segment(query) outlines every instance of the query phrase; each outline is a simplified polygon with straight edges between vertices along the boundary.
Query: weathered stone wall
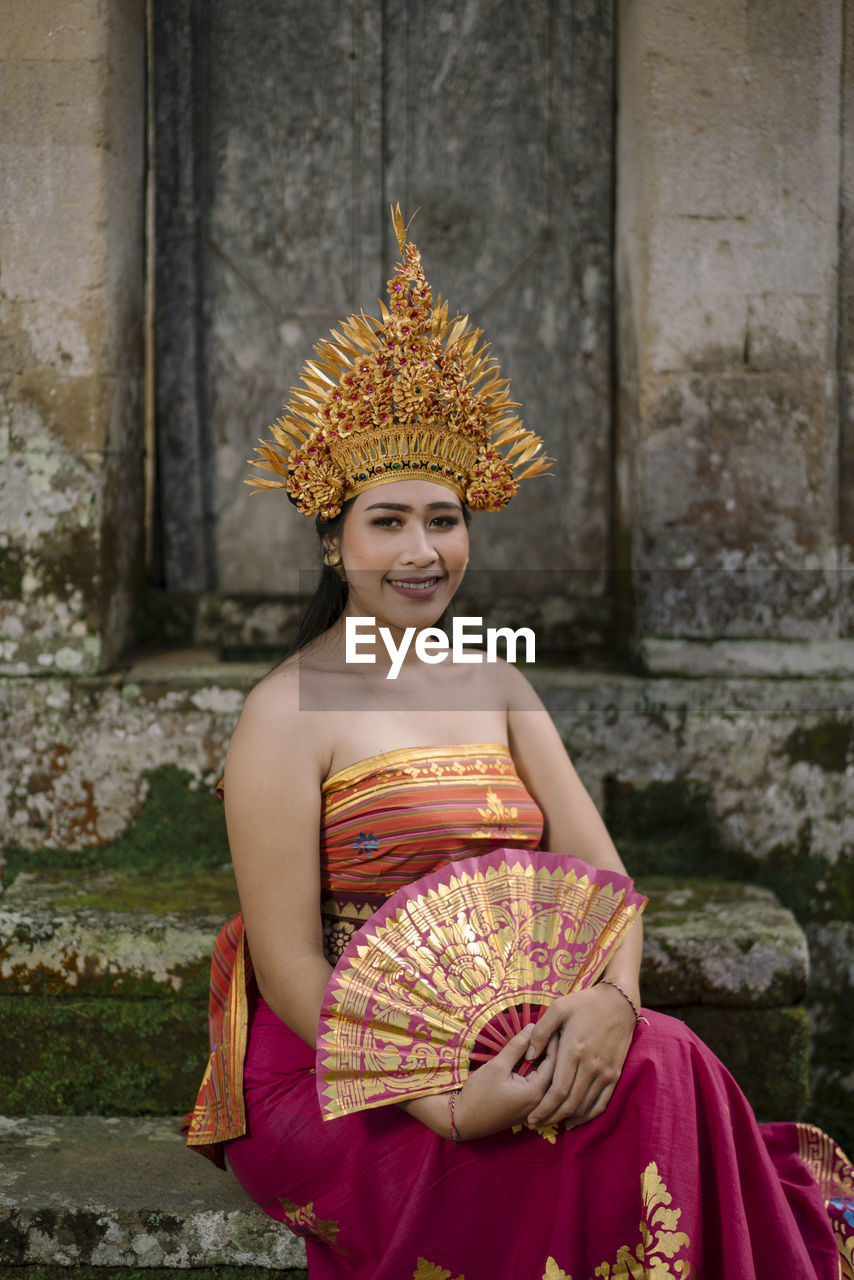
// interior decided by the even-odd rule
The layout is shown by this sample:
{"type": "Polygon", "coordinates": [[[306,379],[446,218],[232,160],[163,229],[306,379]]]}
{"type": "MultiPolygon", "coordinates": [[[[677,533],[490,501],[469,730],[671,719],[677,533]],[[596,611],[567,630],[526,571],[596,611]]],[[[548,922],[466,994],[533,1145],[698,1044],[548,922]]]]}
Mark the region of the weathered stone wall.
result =
{"type": "MultiPolygon", "coordinates": [[[[854,541],[854,5],[848,0],[717,0],[707,5],[618,3],[618,424],[615,460],[619,508],[615,562],[633,582],[639,636],[803,640],[792,669],[851,670],[841,650],[820,647],[851,632],[838,551],[854,541]]],[[[13,676],[0,685],[0,839],[23,863],[35,849],[98,851],[131,826],[147,794],[146,770],[174,764],[207,788],[216,778],[249,672],[157,670],[96,678],[130,639],[142,540],[141,339],[143,255],[144,29],[142,0],[39,0],[5,8],[1,29],[0,221],[0,669],[13,676]]],[[[851,1005],[854,693],[850,680],[652,680],[564,675],[542,679],[547,700],[633,871],[726,874],[771,885],[804,923],[812,950],[816,1079],[841,1115],[854,1087],[851,1005]]],[[[610,215],[570,139],[607,133],[601,91],[585,117],[582,64],[607,64],[611,10],[581,31],[595,4],[540,6],[527,47],[532,82],[553,95],[540,103],[537,171],[550,203],[525,222],[506,205],[489,210],[497,227],[516,222],[513,244],[537,244],[535,298],[545,294],[556,252],[563,300],[575,307],[569,340],[544,306],[541,331],[529,326],[511,363],[541,339],[572,384],[566,412],[540,411],[565,445],[567,509],[548,525],[549,559],[588,567],[598,593],[608,557],[606,238],[610,215]],[[573,219],[596,269],[588,273],[564,235],[573,219]]],[[[250,301],[234,267],[256,230],[250,211],[234,222],[217,206],[217,281],[236,309],[209,319],[224,362],[253,352],[230,342],[250,301]]],[[[517,304],[515,268],[497,272],[508,247],[493,238],[477,259],[481,225],[469,209],[463,241],[446,246],[477,302],[478,271],[508,286],[481,309],[506,315],[508,336],[534,303],[517,304]]],[[[276,302],[272,324],[262,297],[252,331],[285,345],[314,318],[291,306],[291,292],[276,302]]],[[[267,621],[227,601],[219,613],[242,640],[267,621]]],[[[423,117],[396,121],[394,165],[426,131],[423,117]]],[[[173,234],[192,233],[204,174],[194,174],[173,234]]],[[[358,296],[378,269],[377,239],[362,259],[358,296]]],[[[235,159],[223,121],[213,157],[225,170],[235,159]]],[[[780,669],[781,650],[754,644],[758,669],[780,669]]],[[[237,501],[225,477],[243,450],[227,445],[216,481],[237,501]]],[[[424,223],[441,232],[445,196],[425,202],[424,223]]],[[[248,374],[245,397],[236,397],[222,422],[260,400],[248,374]]],[[[707,646],[700,659],[721,675],[733,658],[707,646]]],[[[270,177],[237,166],[236,192],[247,190],[270,177]]],[[[367,24],[361,52],[376,59],[376,32],[367,24]]],[[[245,589],[246,573],[235,562],[224,579],[245,589]]],[[[228,547],[258,544],[250,524],[228,547]]],[[[461,19],[451,3],[441,9],[449,33],[461,19]]],[[[235,13],[221,12],[220,36],[231,32],[235,13]]],[[[192,499],[188,527],[205,539],[192,499]]],[[[423,199],[410,177],[403,198],[423,199]]],[[[266,87],[252,108],[264,119],[266,87]]],[[[203,81],[205,45],[193,65],[203,81]]],[[[194,86],[184,106],[201,109],[194,86]]],[[[194,346],[192,375],[206,356],[194,346]]],[[[378,205],[364,224],[380,227],[378,205]]],[[[449,176],[436,156],[437,183],[449,176]]]]}
{"type": "Polygon", "coordinates": [[[619,405],[617,466],[623,563],[634,571],[640,635],[710,637],[741,636],[825,637],[839,634],[837,399],[836,362],[842,0],[643,4],[619,3],[617,254],[619,405]]]}
{"type": "MultiPolygon", "coordinates": [[[[680,682],[662,680],[643,693],[653,714],[625,773],[610,785],[609,819],[630,866],[664,857],[683,871],[708,861],[774,886],[804,925],[810,944],[815,1091],[828,1129],[850,1135],[854,1045],[850,1016],[854,938],[854,850],[849,812],[851,761],[848,682],[729,681],[728,675],[844,676],[852,671],[851,546],[854,528],[854,5],[844,0],[640,4],[618,0],[617,303],[616,560],[632,619],[633,643],[646,670],[713,675],[683,703],[680,682]],[[705,804],[710,822],[703,835],[688,814],[705,804]],[[676,774],[693,782],[687,794],[674,785],[676,774]]],[[[600,728],[591,726],[590,743],[601,744],[600,728]]]]}
{"type": "MultiPolygon", "coordinates": [[[[582,778],[601,809],[608,810],[609,779],[641,789],[683,778],[703,790],[708,821],[719,830],[722,846],[737,849],[758,862],[777,850],[790,849],[814,860],[817,885],[846,861],[854,845],[854,681],[749,680],[711,681],[645,678],[554,670],[534,677],[576,761],[582,778]]],[[[0,713],[7,728],[0,738],[0,844],[82,850],[112,840],[130,825],[146,794],[145,771],[170,764],[190,772],[202,786],[212,787],[220,776],[228,740],[249,684],[265,673],[262,665],[194,663],[189,655],[187,662],[145,661],[124,674],[84,680],[44,679],[0,682],[0,713]]],[[[834,901],[835,887],[826,883],[828,905],[834,901]]],[[[681,861],[685,872],[696,869],[686,855],[681,861]]]]}
{"type": "Polygon", "coordinates": [[[845,565],[850,566],[854,560],[854,4],[847,0],[843,7],[843,24],[841,103],[841,171],[839,279],[839,342],[838,346],[840,389],[840,529],[845,565]]]}
{"type": "MultiPolygon", "coordinates": [[[[535,680],[631,871],[637,876],[722,877],[772,887],[803,925],[812,949],[811,1013],[817,1050],[814,1084],[829,1125],[840,1137],[850,1120],[854,1057],[849,1009],[854,986],[850,959],[854,945],[854,680],[686,680],[542,671],[535,680]]],[[[230,664],[151,661],[121,675],[79,680],[25,679],[0,684],[0,716],[8,727],[0,742],[0,842],[16,869],[67,867],[64,851],[92,851],[98,869],[97,851],[132,829],[150,791],[146,773],[167,766],[186,771],[203,790],[215,785],[245,690],[264,669],[230,664]]],[[[195,857],[226,859],[222,833],[193,829],[184,797],[159,800],[159,827],[137,834],[117,865],[143,866],[147,849],[174,848],[178,867],[192,865],[195,857]]],[[[734,1018],[731,1032],[738,1041],[745,1033],[734,1018]]],[[[190,893],[196,907],[201,900],[197,886],[190,893]]]]}
{"type": "Polygon", "coordinates": [[[0,132],[0,233],[2,240],[0,312],[0,512],[0,670],[17,674],[31,671],[92,672],[109,665],[131,636],[142,545],[142,422],[141,399],[143,267],[144,22],[142,0],[34,0],[31,4],[5,5],[0,30],[0,71],[3,111],[0,132]]]}

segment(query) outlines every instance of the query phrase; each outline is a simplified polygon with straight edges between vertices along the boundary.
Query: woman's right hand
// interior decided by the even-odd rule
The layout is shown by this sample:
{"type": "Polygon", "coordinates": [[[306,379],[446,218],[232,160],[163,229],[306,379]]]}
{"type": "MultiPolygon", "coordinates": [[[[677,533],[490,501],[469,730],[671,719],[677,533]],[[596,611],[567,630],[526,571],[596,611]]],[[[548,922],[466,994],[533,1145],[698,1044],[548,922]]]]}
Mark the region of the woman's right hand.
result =
{"type": "Polygon", "coordinates": [[[544,1096],[551,1083],[557,1052],[557,1037],[552,1037],[539,1064],[523,1077],[513,1070],[524,1056],[533,1028],[531,1024],[510,1040],[499,1053],[470,1074],[455,1103],[455,1120],[460,1142],[487,1136],[523,1122],[544,1096]]]}

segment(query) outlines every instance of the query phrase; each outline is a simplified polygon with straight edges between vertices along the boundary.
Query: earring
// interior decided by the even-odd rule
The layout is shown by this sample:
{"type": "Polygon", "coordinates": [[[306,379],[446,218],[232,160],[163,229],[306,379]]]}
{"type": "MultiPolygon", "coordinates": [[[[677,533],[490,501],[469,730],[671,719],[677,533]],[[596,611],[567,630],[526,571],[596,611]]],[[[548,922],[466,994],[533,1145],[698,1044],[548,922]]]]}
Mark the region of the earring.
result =
{"type": "Polygon", "coordinates": [[[333,569],[344,582],[346,582],[346,573],[344,569],[340,548],[335,546],[326,549],[324,553],[323,561],[325,565],[333,569]]]}

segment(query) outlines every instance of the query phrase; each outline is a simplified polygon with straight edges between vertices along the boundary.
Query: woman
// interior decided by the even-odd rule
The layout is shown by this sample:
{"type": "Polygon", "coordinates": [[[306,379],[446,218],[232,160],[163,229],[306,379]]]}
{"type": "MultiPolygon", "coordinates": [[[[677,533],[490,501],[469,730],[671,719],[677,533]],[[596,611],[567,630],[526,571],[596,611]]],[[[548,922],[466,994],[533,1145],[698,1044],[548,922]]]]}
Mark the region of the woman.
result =
{"type": "Polygon", "coordinates": [[[384,645],[371,665],[353,662],[346,643],[348,618],[372,618],[398,653],[409,630],[433,627],[450,605],[469,559],[468,509],[497,510],[549,461],[534,458],[540,444],[512,415],[506,389],[468,329],[433,304],[414,244],[408,243],[398,208],[395,221],[402,258],[379,322],[353,316],[319,354],[260,456],[302,512],[317,515],[326,560],[320,594],[296,655],[264,679],[249,696],[229,749],[225,779],[226,816],[243,915],[221,934],[213,968],[211,1060],[188,1139],[202,1150],[226,1139],[229,1165],[261,1208],[306,1237],[311,1280],[350,1276],[378,1280],[591,1280],[595,1277],[828,1280],[839,1276],[846,1203],[835,1209],[839,1249],[825,1206],[826,1190],[851,1178],[828,1138],[805,1126],[758,1126],[726,1070],[680,1022],[638,1009],[641,928],[633,926],[594,987],[562,997],[455,1091],[321,1121],[314,1062],[318,1020],[333,965],[352,934],[394,890],[453,860],[500,847],[543,848],[622,873],[622,864],[547,715],[523,677],[509,664],[425,663],[410,645],[395,677],[384,645]]]}

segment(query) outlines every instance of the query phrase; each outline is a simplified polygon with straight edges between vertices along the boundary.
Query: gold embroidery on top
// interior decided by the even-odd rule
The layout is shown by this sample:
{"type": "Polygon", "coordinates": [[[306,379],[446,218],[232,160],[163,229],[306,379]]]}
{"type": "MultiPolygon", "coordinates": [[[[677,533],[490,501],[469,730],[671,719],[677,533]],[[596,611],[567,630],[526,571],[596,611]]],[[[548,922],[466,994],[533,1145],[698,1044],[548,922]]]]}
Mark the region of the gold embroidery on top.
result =
{"type": "MultiPolygon", "coordinates": [[[[442,1268],[436,1264],[430,1262],[422,1257],[419,1257],[416,1269],[413,1274],[413,1280],[451,1280],[451,1272],[442,1268]]],[[[456,1277],[456,1280],[465,1280],[464,1276],[461,1274],[456,1277]]]]}
{"type": "Polygon", "coordinates": [[[471,772],[482,774],[490,771],[501,776],[512,771],[508,765],[501,761],[497,760],[488,765],[479,759],[477,761],[463,763],[457,760],[448,765],[437,761],[428,764],[407,766],[394,771],[390,770],[378,775],[378,781],[392,781],[399,778],[407,778],[415,780],[431,777],[440,778],[452,775],[461,777],[471,772]]]}
{"type": "MultiPolygon", "coordinates": [[[[672,1198],[659,1174],[656,1162],[651,1162],[641,1175],[641,1191],[643,1206],[643,1217],[639,1225],[640,1240],[633,1251],[629,1245],[619,1247],[614,1265],[604,1262],[595,1269],[592,1280],[692,1280],[695,1275],[689,1259],[675,1256],[691,1246],[689,1236],[678,1228],[682,1210],[670,1208],[672,1198]]],[[[549,1257],[542,1280],[572,1280],[571,1276],[562,1270],[554,1258],[549,1257]]]]}
{"type": "Polygon", "coordinates": [[[478,811],[483,822],[490,825],[472,832],[472,838],[492,837],[503,834],[509,834],[511,828],[519,826],[518,808],[514,806],[507,807],[493,789],[487,788],[487,806],[483,808],[478,806],[478,811]]]}
{"type": "Polygon", "coordinates": [[[429,764],[419,766],[415,761],[452,761],[447,770],[459,773],[455,765],[462,764],[463,771],[473,765],[481,773],[485,767],[480,756],[485,752],[494,753],[493,769],[501,775],[514,772],[508,746],[504,743],[481,743],[452,745],[397,748],[361,759],[329,776],[322,785],[322,792],[326,794],[351,786],[373,775],[390,780],[396,777],[409,776],[416,778],[422,775],[429,764]]]}
{"type": "Polygon", "coordinates": [[[325,1220],[317,1218],[312,1201],[301,1207],[294,1202],[284,1198],[280,1198],[285,1220],[292,1229],[302,1236],[328,1244],[335,1244],[340,1228],[338,1222],[332,1219],[325,1220]]]}

